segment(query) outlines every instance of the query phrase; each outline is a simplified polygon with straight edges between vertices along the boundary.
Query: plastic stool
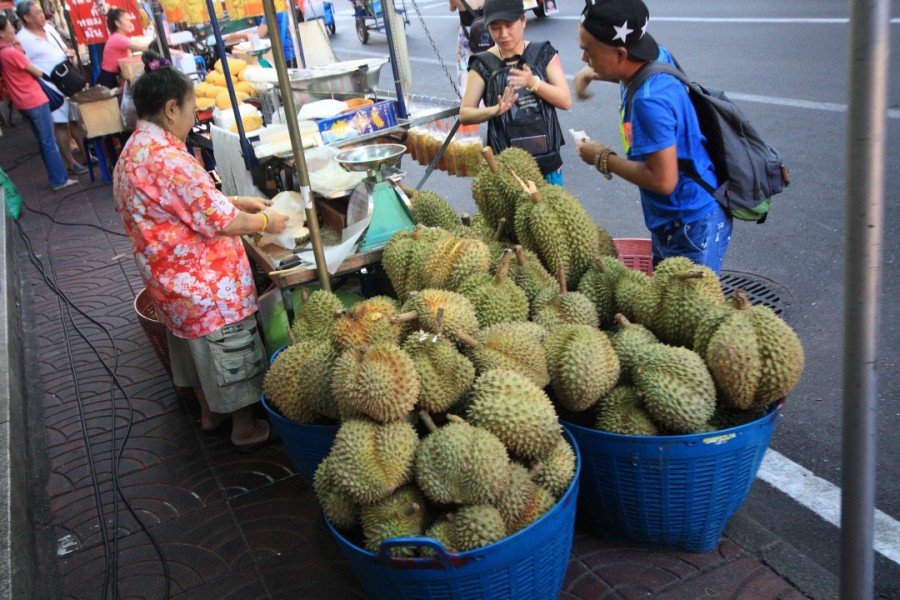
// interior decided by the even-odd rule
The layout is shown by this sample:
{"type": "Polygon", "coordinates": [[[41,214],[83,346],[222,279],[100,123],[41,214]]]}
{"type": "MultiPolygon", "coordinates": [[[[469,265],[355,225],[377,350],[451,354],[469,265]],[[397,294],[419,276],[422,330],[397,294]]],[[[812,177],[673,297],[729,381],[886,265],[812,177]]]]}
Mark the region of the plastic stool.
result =
{"type": "MultiPolygon", "coordinates": [[[[92,148],[96,157],[102,179],[107,184],[111,184],[112,181],[103,147],[103,137],[95,137],[97,138],[84,139],[84,148],[92,148]]],[[[89,171],[89,175],[91,183],[95,183],[95,178],[93,164],[88,156],[87,164],[89,171]]]]}

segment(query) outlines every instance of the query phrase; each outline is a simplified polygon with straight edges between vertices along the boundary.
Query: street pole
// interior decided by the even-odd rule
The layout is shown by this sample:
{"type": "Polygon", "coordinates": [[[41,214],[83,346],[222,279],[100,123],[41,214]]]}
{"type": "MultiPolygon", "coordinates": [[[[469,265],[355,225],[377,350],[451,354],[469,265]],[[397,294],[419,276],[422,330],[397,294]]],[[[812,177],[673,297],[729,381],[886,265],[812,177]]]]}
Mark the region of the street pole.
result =
{"type": "Polygon", "coordinates": [[[877,358],[883,237],[885,152],[890,8],[890,0],[852,0],[850,16],[850,62],[846,154],[846,224],[844,274],[844,324],[841,543],[841,566],[840,599],[845,600],[871,600],[874,587],[874,525],[877,431],[877,358]]]}

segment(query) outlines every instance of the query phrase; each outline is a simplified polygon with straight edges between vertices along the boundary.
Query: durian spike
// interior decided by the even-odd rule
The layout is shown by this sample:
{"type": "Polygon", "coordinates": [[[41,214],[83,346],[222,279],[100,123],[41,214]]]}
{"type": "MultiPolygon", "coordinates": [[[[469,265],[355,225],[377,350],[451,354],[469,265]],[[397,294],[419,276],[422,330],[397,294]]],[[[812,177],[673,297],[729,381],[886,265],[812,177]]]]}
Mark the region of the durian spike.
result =
{"type": "Polygon", "coordinates": [[[602,261],[603,256],[599,256],[594,259],[595,263],[601,272],[607,272],[607,268],[603,260],[602,261]]]}
{"type": "Polygon", "coordinates": [[[514,252],[508,248],[503,250],[503,253],[497,271],[495,281],[497,287],[502,287],[504,283],[508,278],[510,262],[514,252]]]}
{"type": "Polygon", "coordinates": [[[560,295],[567,295],[567,287],[566,280],[565,267],[561,262],[558,269],[558,279],[560,286],[560,295]]]}
{"type": "Polygon", "coordinates": [[[429,432],[433,433],[439,429],[434,422],[430,414],[425,410],[421,409],[418,413],[421,420],[425,425],[429,432]]]}
{"type": "Polygon", "coordinates": [[[462,330],[458,330],[455,335],[457,339],[461,342],[473,347],[477,347],[482,344],[477,340],[462,330]]]}
{"type": "Polygon", "coordinates": [[[488,147],[484,147],[482,150],[482,154],[486,161],[488,166],[492,173],[496,173],[500,170],[499,166],[496,161],[492,148],[488,147]]]}
{"type": "Polygon", "coordinates": [[[684,281],[690,279],[697,279],[704,278],[707,274],[703,271],[699,270],[688,270],[679,272],[676,276],[680,281],[684,281]]]}
{"type": "Polygon", "coordinates": [[[494,241],[500,241],[506,226],[506,217],[501,217],[498,222],[494,235],[494,241]]]}
{"type": "Polygon", "coordinates": [[[403,322],[409,322],[418,319],[418,312],[414,311],[407,311],[409,312],[399,314],[391,318],[391,323],[396,324],[403,322]]]}
{"type": "Polygon", "coordinates": [[[734,301],[735,308],[739,310],[746,310],[752,306],[747,293],[745,289],[738,289],[733,292],[732,297],[734,301]]]}
{"type": "Polygon", "coordinates": [[[617,313],[614,317],[614,321],[615,325],[622,329],[626,328],[632,324],[625,315],[621,313],[617,313]]]}
{"type": "Polygon", "coordinates": [[[472,220],[471,222],[471,217],[468,212],[463,212],[460,217],[460,220],[463,225],[468,226],[466,227],[471,226],[472,220]]]}
{"type": "Polygon", "coordinates": [[[438,341],[442,337],[442,333],[444,321],[444,307],[440,307],[437,309],[436,320],[436,332],[434,337],[434,341],[438,341]]]}
{"type": "Polygon", "coordinates": [[[524,250],[522,246],[517,244],[514,248],[515,256],[516,254],[517,261],[520,266],[526,266],[527,261],[524,255],[524,250]]]}

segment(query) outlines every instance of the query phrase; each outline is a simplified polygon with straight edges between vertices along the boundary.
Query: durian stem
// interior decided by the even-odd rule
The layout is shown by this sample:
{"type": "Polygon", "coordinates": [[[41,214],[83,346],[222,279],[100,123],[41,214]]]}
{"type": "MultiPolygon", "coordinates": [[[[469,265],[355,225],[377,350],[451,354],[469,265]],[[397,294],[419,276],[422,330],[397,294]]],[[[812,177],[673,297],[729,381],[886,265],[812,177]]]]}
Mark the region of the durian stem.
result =
{"type": "Polygon", "coordinates": [[[442,335],[442,333],[444,322],[444,307],[440,307],[437,309],[436,322],[436,331],[435,333],[438,338],[442,335]]]}
{"type": "Polygon", "coordinates": [[[419,411],[419,416],[422,421],[425,425],[428,430],[432,433],[437,432],[438,428],[430,415],[426,410],[423,409],[419,411]]]}
{"type": "Polygon", "coordinates": [[[542,196],[536,185],[534,181],[528,181],[528,192],[531,197],[533,202],[536,203],[540,202],[542,200],[542,196]]]}
{"type": "Polygon", "coordinates": [[[732,297],[734,305],[737,310],[745,310],[751,307],[752,305],[750,301],[746,290],[742,289],[738,289],[733,292],[732,297]]]}
{"type": "Polygon", "coordinates": [[[500,241],[506,226],[506,217],[501,217],[498,222],[494,235],[494,241],[500,241]]]}
{"type": "Polygon", "coordinates": [[[338,309],[340,310],[336,310],[332,313],[334,318],[339,318],[343,316],[348,313],[348,309],[338,309]]]}
{"type": "Polygon", "coordinates": [[[412,188],[406,185],[401,183],[400,186],[401,189],[410,199],[419,191],[414,188],[412,188]]]}
{"type": "Polygon", "coordinates": [[[514,248],[515,256],[516,254],[517,261],[520,266],[525,266],[527,261],[524,255],[524,250],[522,246],[517,244],[514,248]]]}
{"type": "Polygon", "coordinates": [[[561,262],[558,268],[558,279],[560,286],[560,295],[567,295],[567,287],[566,280],[565,267],[561,262]]]}
{"type": "Polygon", "coordinates": [[[617,313],[614,317],[614,322],[620,329],[624,329],[630,326],[632,324],[625,315],[621,313],[617,313]]]}
{"type": "Polygon", "coordinates": [[[479,346],[481,344],[477,340],[462,330],[458,330],[455,335],[458,340],[470,346],[475,347],[479,346]]]}
{"type": "Polygon", "coordinates": [[[302,300],[304,303],[306,302],[309,296],[309,295],[308,291],[306,287],[301,287],[300,291],[302,300]]]}
{"type": "Polygon", "coordinates": [[[466,422],[463,418],[457,415],[453,414],[447,414],[446,418],[447,418],[448,422],[460,424],[465,424],[466,422]]]}
{"type": "Polygon", "coordinates": [[[288,328],[287,332],[290,341],[290,345],[293,345],[297,343],[297,340],[295,335],[293,331],[289,328],[288,328]]]}
{"type": "Polygon", "coordinates": [[[509,265],[514,252],[508,248],[503,250],[502,257],[497,270],[495,283],[498,288],[503,286],[509,274],[509,265]]]}
{"type": "Polygon", "coordinates": [[[396,324],[403,322],[408,322],[413,321],[418,319],[418,312],[414,311],[407,311],[409,312],[399,314],[391,318],[391,323],[396,324]]]}
{"type": "Polygon", "coordinates": [[[463,212],[460,217],[460,219],[461,223],[465,226],[471,226],[471,217],[468,212],[463,212]]]}
{"type": "Polygon", "coordinates": [[[697,279],[704,278],[706,275],[704,271],[698,270],[688,270],[679,272],[676,276],[680,281],[683,281],[691,279],[697,279]]]}
{"type": "Polygon", "coordinates": [[[488,166],[492,173],[496,173],[500,170],[499,166],[496,161],[492,148],[488,147],[484,147],[482,150],[482,154],[486,161],[488,166]]]}
{"type": "Polygon", "coordinates": [[[423,228],[421,224],[417,224],[414,229],[413,236],[413,237],[415,241],[419,241],[421,239],[422,229],[423,228]]]}

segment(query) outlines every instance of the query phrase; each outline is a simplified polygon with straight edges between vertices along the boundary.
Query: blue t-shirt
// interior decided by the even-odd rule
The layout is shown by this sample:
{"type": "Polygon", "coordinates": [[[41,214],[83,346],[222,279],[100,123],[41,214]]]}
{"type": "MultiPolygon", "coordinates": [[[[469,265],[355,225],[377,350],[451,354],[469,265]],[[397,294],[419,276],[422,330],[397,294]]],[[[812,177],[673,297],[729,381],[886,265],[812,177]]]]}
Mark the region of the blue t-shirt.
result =
{"type": "MultiPolygon", "coordinates": [[[[279,31],[284,49],[285,58],[289,61],[295,58],[294,46],[290,33],[290,20],[286,10],[275,14],[279,31]]],[[[261,24],[265,24],[266,20],[264,16],[261,21],[261,24]]]]}
{"type": "MultiPolygon", "coordinates": [[[[701,178],[715,188],[717,184],[714,168],[705,147],[705,136],[701,133],[697,117],[684,84],[672,76],[660,73],[650,76],[636,92],[632,105],[632,114],[627,117],[623,114],[628,90],[621,85],[622,108],[619,113],[623,144],[630,160],[643,161],[646,155],[675,145],[678,159],[692,160],[701,178]]],[[[646,227],[651,230],[672,228],[673,222],[691,223],[713,211],[717,203],[713,197],[684,173],[679,172],[679,180],[672,194],[664,195],[639,188],[646,227]]],[[[668,51],[661,46],[658,60],[674,65],[674,61],[668,51]]]]}

